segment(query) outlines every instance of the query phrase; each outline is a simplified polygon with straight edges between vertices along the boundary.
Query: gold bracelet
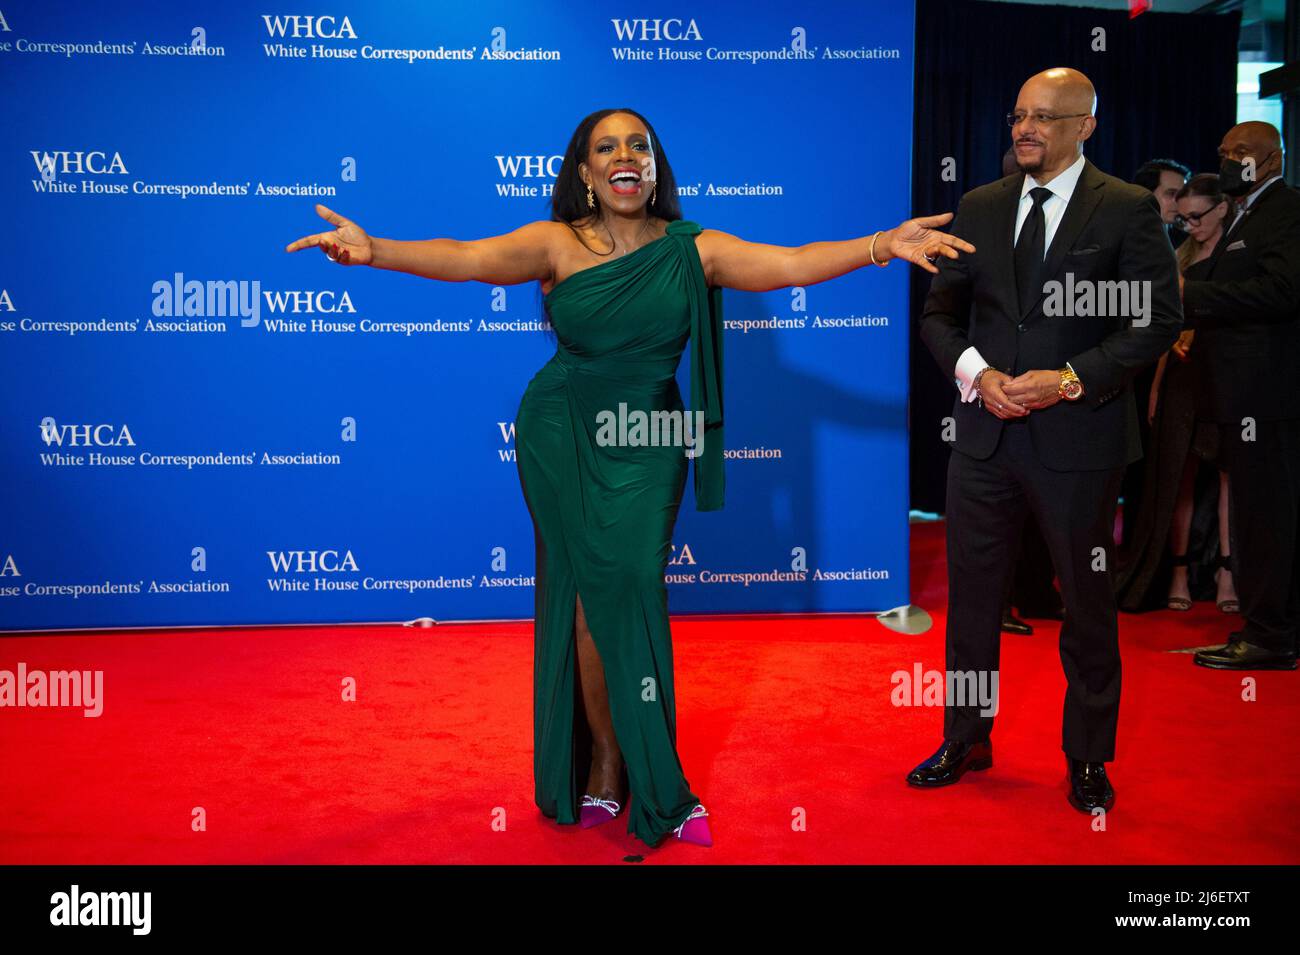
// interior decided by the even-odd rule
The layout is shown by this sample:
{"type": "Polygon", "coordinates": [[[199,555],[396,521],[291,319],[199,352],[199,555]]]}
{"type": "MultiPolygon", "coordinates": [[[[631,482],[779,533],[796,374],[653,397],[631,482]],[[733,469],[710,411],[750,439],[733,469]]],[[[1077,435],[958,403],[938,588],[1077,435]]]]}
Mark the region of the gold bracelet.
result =
{"type": "Polygon", "coordinates": [[[884,263],[878,262],[874,255],[874,247],[879,236],[883,230],[878,230],[873,236],[869,251],[871,262],[874,265],[883,267],[884,263]]]}

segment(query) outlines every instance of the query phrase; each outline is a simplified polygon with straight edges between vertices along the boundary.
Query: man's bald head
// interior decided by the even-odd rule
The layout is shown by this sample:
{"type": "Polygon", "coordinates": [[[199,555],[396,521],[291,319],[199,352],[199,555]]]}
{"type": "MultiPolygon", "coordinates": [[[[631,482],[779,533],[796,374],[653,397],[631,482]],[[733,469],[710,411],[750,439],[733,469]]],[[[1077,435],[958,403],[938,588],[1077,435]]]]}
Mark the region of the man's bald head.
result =
{"type": "Polygon", "coordinates": [[[1281,135],[1278,129],[1269,123],[1261,121],[1247,121],[1234,126],[1228,133],[1224,140],[1230,137],[1237,141],[1244,143],[1263,153],[1267,152],[1271,149],[1280,149],[1282,145],[1281,135]]]}
{"type": "Polygon", "coordinates": [[[1043,71],[1029,78],[1021,88],[1021,98],[1026,96],[1052,103],[1054,108],[1046,111],[1056,113],[1077,113],[1096,114],[1096,95],[1094,86],[1085,74],[1072,68],[1058,67],[1043,71]]]}
{"type": "Polygon", "coordinates": [[[1018,166],[1042,185],[1073,164],[1082,152],[1082,144],[1096,128],[1096,94],[1092,83],[1082,72],[1071,68],[1059,67],[1043,71],[1029,78],[1021,87],[1014,111],[1019,120],[1012,126],[1012,140],[1018,166]]]}
{"type": "Polygon", "coordinates": [[[1231,128],[1225,135],[1218,152],[1221,159],[1230,159],[1253,167],[1252,176],[1256,186],[1281,173],[1283,168],[1284,147],[1279,130],[1271,124],[1261,121],[1247,121],[1231,128]]]}

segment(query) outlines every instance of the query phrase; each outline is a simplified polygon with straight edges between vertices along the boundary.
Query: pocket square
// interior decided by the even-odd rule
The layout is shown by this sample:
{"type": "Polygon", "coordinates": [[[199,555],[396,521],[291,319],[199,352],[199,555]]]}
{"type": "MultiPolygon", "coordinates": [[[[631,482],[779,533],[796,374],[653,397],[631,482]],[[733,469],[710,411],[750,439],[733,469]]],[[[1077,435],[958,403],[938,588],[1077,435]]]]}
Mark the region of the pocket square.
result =
{"type": "Polygon", "coordinates": [[[1066,254],[1071,255],[1083,255],[1092,254],[1100,251],[1100,246],[1095,244],[1069,250],[1066,254]]]}
{"type": "Polygon", "coordinates": [[[1225,251],[1232,251],[1246,248],[1245,240],[1237,240],[1226,247],[1225,251]]]}

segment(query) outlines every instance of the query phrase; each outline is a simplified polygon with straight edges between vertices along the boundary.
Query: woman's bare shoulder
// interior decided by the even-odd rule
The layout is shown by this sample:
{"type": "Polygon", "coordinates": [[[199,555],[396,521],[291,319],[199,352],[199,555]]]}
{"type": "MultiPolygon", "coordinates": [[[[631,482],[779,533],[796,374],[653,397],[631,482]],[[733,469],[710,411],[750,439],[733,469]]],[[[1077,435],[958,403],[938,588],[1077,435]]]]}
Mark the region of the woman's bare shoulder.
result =
{"type": "Polygon", "coordinates": [[[713,244],[717,244],[736,239],[736,235],[714,228],[702,228],[698,234],[697,241],[702,241],[713,244]]]}
{"type": "Polygon", "coordinates": [[[695,238],[697,247],[702,254],[710,254],[724,249],[728,246],[740,241],[737,236],[724,231],[712,228],[702,228],[695,238]]]}
{"type": "Polygon", "coordinates": [[[721,230],[710,228],[703,228],[695,238],[696,247],[707,282],[711,285],[714,281],[715,264],[718,256],[724,253],[727,249],[740,241],[736,236],[721,230]]]}
{"type": "Polygon", "coordinates": [[[544,244],[552,259],[570,252],[581,243],[582,237],[595,235],[589,227],[584,228],[585,223],[582,219],[572,223],[554,220],[536,220],[523,227],[531,238],[544,244]]]}

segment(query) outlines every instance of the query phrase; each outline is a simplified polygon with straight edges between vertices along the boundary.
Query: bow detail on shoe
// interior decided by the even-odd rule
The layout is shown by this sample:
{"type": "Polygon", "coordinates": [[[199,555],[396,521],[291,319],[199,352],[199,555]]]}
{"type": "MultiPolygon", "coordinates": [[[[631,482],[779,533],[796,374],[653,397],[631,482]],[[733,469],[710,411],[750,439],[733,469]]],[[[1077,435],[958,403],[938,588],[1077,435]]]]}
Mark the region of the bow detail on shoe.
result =
{"type": "Polygon", "coordinates": [[[601,799],[590,795],[584,795],[581,804],[583,808],[590,807],[598,807],[604,809],[609,812],[614,816],[618,815],[620,809],[620,805],[617,801],[601,799]]]}
{"type": "Polygon", "coordinates": [[[681,838],[683,828],[691,821],[700,818],[708,816],[708,812],[702,804],[697,804],[683,823],[677,827],[674,831],[678,838],[681,838]]]}

